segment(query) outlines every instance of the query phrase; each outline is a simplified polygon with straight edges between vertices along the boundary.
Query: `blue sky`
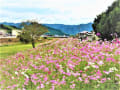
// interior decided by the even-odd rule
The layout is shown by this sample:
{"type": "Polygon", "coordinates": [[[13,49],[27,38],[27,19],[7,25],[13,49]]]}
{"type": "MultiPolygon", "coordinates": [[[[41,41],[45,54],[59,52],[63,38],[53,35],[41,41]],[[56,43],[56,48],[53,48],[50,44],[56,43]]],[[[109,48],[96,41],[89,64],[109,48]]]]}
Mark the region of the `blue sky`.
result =
{"type": "Polygon", "coordinates": [[[0,22],[20,22],[28,20],[35,20],[41,23],[61,24],[78,24],[92,22],[96,16],[97,15],[101,13],[107,9],[107,7],[111,5],[115,0],[0,0],[0,22]]]}

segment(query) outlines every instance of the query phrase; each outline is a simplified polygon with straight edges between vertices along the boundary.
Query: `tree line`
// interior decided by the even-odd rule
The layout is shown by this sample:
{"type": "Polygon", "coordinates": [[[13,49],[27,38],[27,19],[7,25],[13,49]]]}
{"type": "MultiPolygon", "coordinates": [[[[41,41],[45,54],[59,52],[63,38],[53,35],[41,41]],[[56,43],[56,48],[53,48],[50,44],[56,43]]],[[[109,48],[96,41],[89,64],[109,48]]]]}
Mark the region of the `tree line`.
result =
{"type": "Polygon", "coordinates": [[[115,36],[117,36],[115,37],[120,36],[120,0],[115,0],[117,1],[114,1],[112,5],[108,7],[108,9],[104,12],[97,16],[94,20],[94,21],[93,25],[92,25],[95,32],[96,33],[100,33],[100,35],[99,36],[103,39],[112,40],[115,36]]]}

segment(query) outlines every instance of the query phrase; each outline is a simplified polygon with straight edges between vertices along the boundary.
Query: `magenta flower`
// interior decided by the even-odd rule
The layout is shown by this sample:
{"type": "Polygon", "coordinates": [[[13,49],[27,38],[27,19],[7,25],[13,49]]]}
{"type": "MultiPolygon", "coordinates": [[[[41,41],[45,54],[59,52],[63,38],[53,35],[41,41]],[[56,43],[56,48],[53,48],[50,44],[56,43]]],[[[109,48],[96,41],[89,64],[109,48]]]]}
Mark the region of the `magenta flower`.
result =
{"type": "Polygon", "coordinates": [[[79,77],[78,80],[83,81],[81,77],[79,77]]]}
{"type": "Polygon", "coordinates": [[[44,78],[44,81],[47,81],[48,79],[48,77],[46,75],[44,78]]]}
{"type": "Polygon", "coordinates": [[[106,78],[102,78],[101,81],[101,83],[104,83],[107,79],[106,78]]]}
{"type": "Polygon", "coordinates": [[[120,74],[116,74],[116,76],[120,78],[120,74]]]}
{"type": "Polygon", "coordinates": [[[30,58],[33,59],[33,55],[31,53],[30,58]]]}
{"type": "Polygon", "coordinates": [[[95,35],[99,36],[102,34],[98,33],[95,35]]]}
{"type": "Polygon", "coordinates": [[[102,71],[106,74],[109,74],[111,72],[106,71],[102,71]]]}
{"type": "Polygon", "coordinates": [[[76,87],[75,86],[77,85],[74,84],[70,85],[70,89],[71,87],[72,89],[76,87]]]}
{"type": "Polygon", "coordinates": [[[102,76],[102,74],[99,69],[96,73],[97,75],[102,76]]]}
{"type": "Polygon", "coordinates": [[[89,82],[88,78],[85,78],[84,83],[87,83],[85,84],[89,83],[89,82]]]}
{"type": "Polygon", "coordinates": [[[49,68],[45,67],[47,68],[44,68],[44,71],[47,72],[49,71],[49,68]]]}

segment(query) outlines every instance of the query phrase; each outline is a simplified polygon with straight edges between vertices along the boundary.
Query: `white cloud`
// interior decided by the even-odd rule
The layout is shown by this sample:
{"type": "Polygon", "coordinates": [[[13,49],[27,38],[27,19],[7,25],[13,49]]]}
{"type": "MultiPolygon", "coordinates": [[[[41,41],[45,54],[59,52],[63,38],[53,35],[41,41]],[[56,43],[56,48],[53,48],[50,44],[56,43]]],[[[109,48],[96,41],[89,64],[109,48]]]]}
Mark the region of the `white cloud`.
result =
{"type": "Polygon", "coordinates": [[[0,14],[2,14],[0,18],[0,20],[5,21],[5,16],[9,16],[6,18],[8,18],[7,20],[15,21],[16,20],[20,21],[28,19],[36,19],[40,20],[45,23],[61,23],[72,24],[70,23],[76,24],[88,22],[92,21],[96,16],[97,15],[106,10],[109,5],[111,5],[114,0],[18,0],[0,0],[0,3],[3,3],[0,6],[0,14]],[[47,12],[49,13],[46,15],[45,13],[43,16],[43,14],[39,12],[37,13],[31,10],[32,11],[21,13],[22,12],[17,12],[5,9],[7,8],[22,8],[24,11],[24,8],[32,8],[43,9],[48,8],[52,11],[56,12],[55,14],[47,12]]]}

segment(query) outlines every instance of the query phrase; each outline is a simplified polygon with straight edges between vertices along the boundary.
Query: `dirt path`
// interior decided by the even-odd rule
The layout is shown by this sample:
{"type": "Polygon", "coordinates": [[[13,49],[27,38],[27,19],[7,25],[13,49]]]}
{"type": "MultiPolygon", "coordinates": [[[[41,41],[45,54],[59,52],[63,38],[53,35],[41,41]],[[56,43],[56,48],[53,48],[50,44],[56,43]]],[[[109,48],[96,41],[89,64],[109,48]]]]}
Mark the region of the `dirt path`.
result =
{"type": "Polygon", "coordinates": [[[43,43],[41,43],[38,45],[36,46],[38,47],[42,45],[53,43],[58,40],[60,39],[58,38],[54,38],[53,40],[47,41],[43,43]]]}

